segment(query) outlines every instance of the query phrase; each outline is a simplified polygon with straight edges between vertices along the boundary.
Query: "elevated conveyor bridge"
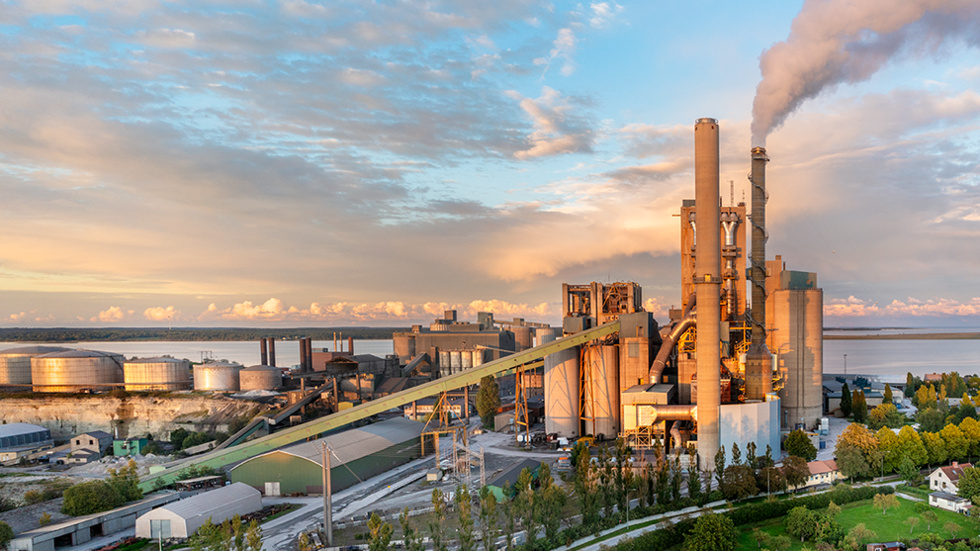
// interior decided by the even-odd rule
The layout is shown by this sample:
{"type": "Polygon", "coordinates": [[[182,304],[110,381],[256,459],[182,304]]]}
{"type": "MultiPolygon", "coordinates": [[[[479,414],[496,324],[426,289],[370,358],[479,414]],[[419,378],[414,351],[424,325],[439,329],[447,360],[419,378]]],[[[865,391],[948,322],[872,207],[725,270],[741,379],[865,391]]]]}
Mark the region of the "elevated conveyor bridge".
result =
{"type": "Polygon", "coordinates": [[[148,491],[158,484],[169,484],[175,481],[180,471],[193,466],[219,468],[271,451],[290,444],[315,438],[322,433],[343,427],[354,422],[421,399],[476,384],[485,376],[498,374],[541,359],[551,354],[617,333],[620,328],[620,321],[613,321],[594,328],[525,350],[388,396],[367,402],[351,408],[236,445],[221,449],[216,449],[180,464],[142,478],[140,484],[141,489],[148,491]]]}

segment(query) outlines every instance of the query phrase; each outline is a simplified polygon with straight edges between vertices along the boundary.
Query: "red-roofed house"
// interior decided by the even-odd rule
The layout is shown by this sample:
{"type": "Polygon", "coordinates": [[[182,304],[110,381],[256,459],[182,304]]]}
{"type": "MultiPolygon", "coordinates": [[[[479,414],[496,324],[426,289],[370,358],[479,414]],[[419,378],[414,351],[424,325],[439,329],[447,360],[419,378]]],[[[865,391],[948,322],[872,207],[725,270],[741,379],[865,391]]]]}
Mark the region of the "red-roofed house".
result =
{"type": "Polygon", "coordinates": [[[937,469],[929,475],[929,485],[931,490],[956,495],[958,494],[958,481],[964,469],[973,467],[970,463],[961,464],[954,461],[951,466],[941,467],[937,469]]]}
{"type": "Polygon", "coordinates": [[[806,487],[823,484],[831,484],[842,477],[836,462],[832,460],[815,460],[817,461],[808,462],[807,465],[810,471],[810,476],[807,480],[806,487]]]}

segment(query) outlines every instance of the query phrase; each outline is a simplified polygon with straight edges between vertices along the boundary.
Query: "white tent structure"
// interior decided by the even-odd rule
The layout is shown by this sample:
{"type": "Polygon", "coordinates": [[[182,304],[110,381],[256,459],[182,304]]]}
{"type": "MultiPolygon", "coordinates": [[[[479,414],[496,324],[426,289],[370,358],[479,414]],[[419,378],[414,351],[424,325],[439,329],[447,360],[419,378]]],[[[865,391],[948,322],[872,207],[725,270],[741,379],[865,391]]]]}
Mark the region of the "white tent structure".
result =
{"type": "Polygon", "coordinates": [[[210,518],[213,523],[217,524],[236,515],[242,515],[262,509],[261,493],[246,484],[235,483],[230,485],[169,504],[145,513],[136,519],[136,536],[142,538],[162,539],[179,538],[186,538],[192,535],[210,518]]]}

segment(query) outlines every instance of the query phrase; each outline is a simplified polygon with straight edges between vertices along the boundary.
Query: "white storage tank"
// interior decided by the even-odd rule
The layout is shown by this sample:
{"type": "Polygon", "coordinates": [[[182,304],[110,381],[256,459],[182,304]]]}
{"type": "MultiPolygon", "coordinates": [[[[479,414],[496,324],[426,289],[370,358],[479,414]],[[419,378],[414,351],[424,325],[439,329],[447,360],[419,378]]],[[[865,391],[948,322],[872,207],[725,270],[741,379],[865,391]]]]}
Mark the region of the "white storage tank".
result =
{"type": "Polygon", "coordinates": [[[36,345],[13,348],[0,351],[0,385],[28,385],[32,383],[31,358],[40,355],[71,350],[69,348],[53,346],[40,346],[36,345]]]}
{"type": "Polygon", "coordinates": [[[590,369],[591,383],[584,401],[586,430],[598,438],[601,434],[604,439],[612,439],[618,436],[621,416],[618,359],[619,361],[618,345],[589,346],[584,350],[586,369],[590,369]]]}
{"type": "Polygon", "coordinates": [[[549,355],[544,358],[544,377],[546,408],[545,413],[545,430],[547,434],[557,433],[560,437],[577,438],[580,434],[580,366],[579,347],[572,347],[549,355]]]}
{"type": "Polygon", "coordinates": [[[123,365],[125,387],[126,391],[177,390],[186,390],[190,388],[190,364],[188,360],[184,360],[166,357],[133,359],[125,361],[123,365]]]}
{"type": "Polygon", "coordinates": [[[240,381],[239,374],[242,368],[241,364],[229,362],[209,362],[193,366],[194,390],[213,391],[219,391],[224,392],[240,390],[240,381]]]}
{"type": "Polygon", "coordinates": [[[31,360],[32,383],[34,392],[76,392],[84,390],[110,390],[123,382],[123,369],[124,357],[118,354],[91,350],[69,350],[34,356],[31,360]]]}
{"type": "Polygon", "coordinates": [[[243,369],[239,373],[241,391],[264,390],[272,391],[282,387],[282,376],[280,370],[274,367],[263,365],[254,365],[243,369]]]}

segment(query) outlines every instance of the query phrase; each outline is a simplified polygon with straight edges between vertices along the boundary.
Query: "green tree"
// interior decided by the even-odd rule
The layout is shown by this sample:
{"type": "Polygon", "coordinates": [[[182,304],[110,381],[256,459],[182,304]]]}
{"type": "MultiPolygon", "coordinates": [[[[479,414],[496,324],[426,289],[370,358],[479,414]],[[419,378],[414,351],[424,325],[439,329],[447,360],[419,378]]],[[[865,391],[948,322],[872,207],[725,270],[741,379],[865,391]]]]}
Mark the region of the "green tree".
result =
{"type": "Polygon", "coordinates": [[[434,488],[431,494],[431,502],[434,509],[428,525],[429,534],[433,547],[433,551],[445,551],[448,549],[446,545],[443,541],[444,534],[443,527],[445,523],[445,505],[443,499],[443,494],[438,488],[434,488]]]}
{"type": "Polygon", "coordinates": [[[840,408],[843,415],[846,418],[851,416],[853,411],[852,406],[852,394],[846,382],[842,386],[841,393],[840,408]]]}
{"type": "Polygon", "coordinates": [[[819,515],[803,506],[792,508],[785,518],[785,527],[787,532],[792,535],[800,538],[801,543],[812,538],[816,530],[819,515]]]}
{"type": "Polygon", "coordinates": [[[373,512],[370,517],[367,525],[370,536],[368,547],[370,551],[388,551],[393,530],[389,523],[383,521],[377,513],[373,512]]]}
{"type": "Polygon", "coordinates": [[[893,404],[893,393],[890,385],[886,383],[883,395],[883,404],[893,404]]]}
{"type": "Polygon", "coordinates": [[[810,476],[810,472],[806,460],[798,456],[791,456],[784,460],[782,470],[786,483],[794,488],[796,488],[804,484],[810,476]]]}
{"type": "Polygon", "coordinates": [[[494,429],[494,417],[501,404],[499,387],[494,376],[488,375],[481,379],[476,401],[476,406],[478,414],[484,427],[490,429],[494,429]]]}
{"type": "Polygon", "coordinates": [[[739,533],[732,520],[727,516],[709,512],[698,517],[690,533],[686,538],[684,546],[687,551],[734,551],[737,547],[737,540],[739,533]]]}
{"type": "Polygon", "coordinates": [[[476,547],[474,529],[474,525],[472,515],[472,497],[466,485],[465,484],[457,488],[455,499],[456,507],[458,515],[458,527],[459,551],[475,551],[476,547]]]}
{"type": "Polygon", "coordinates": [[[852,396],[852,413],[855,422],[864,423],[867,419],[868,412],[866,398],[863,391],[856,388],[852,396]]]}
{"type": "Polygon", "coordinates": [[[816,459],[817,455],[817,449],[812,443],[810,439],[804,431],[800,429],[796,429],[789,434],[784,442],[783,448],[791,455],[801,457],[808,461],[812,461],[816,459]]]}
{"type": "MultiPolygon", "coordinates": [[[[399,517],[399,522],[402,530],[404,546],[407,551],[425,551],[425,546],[422,535],[414,526],[411,520],[408,507],[405,507],[399,517]]],[[[488,488],[484,486],[488,493],[490,493],[488,488]]],[[[491,496],[494,500],[494,504],[496,504],[496,499],[491,496]]],[[[489,551],[488,547],[485,551],[489,551]]]]}
{"type": "Polygon", "coordinates": [[[0,521],[0,549],[6,549],[7,545],[13,539],[14,533],[11,527],[6,522],[0,521]]]}
{"type": "Polygon", "coordinates": [[[495,496],[486,485],[480,488],[480,503],[479,515],[481,539],[484,551],[491,551],[495,549],[493,531],[496,525],[499,514],[498,515],[497,501],[495,496]]]}
{"type": "Polygon", "coordinates": [[[121,506],[125,503],[125,499],[115,487],[104,481],[98,480],[75,484],[64,491],[64,500],[62,508],[63,513],[72,516],[80,516],[108,510],[121,506]]]}

